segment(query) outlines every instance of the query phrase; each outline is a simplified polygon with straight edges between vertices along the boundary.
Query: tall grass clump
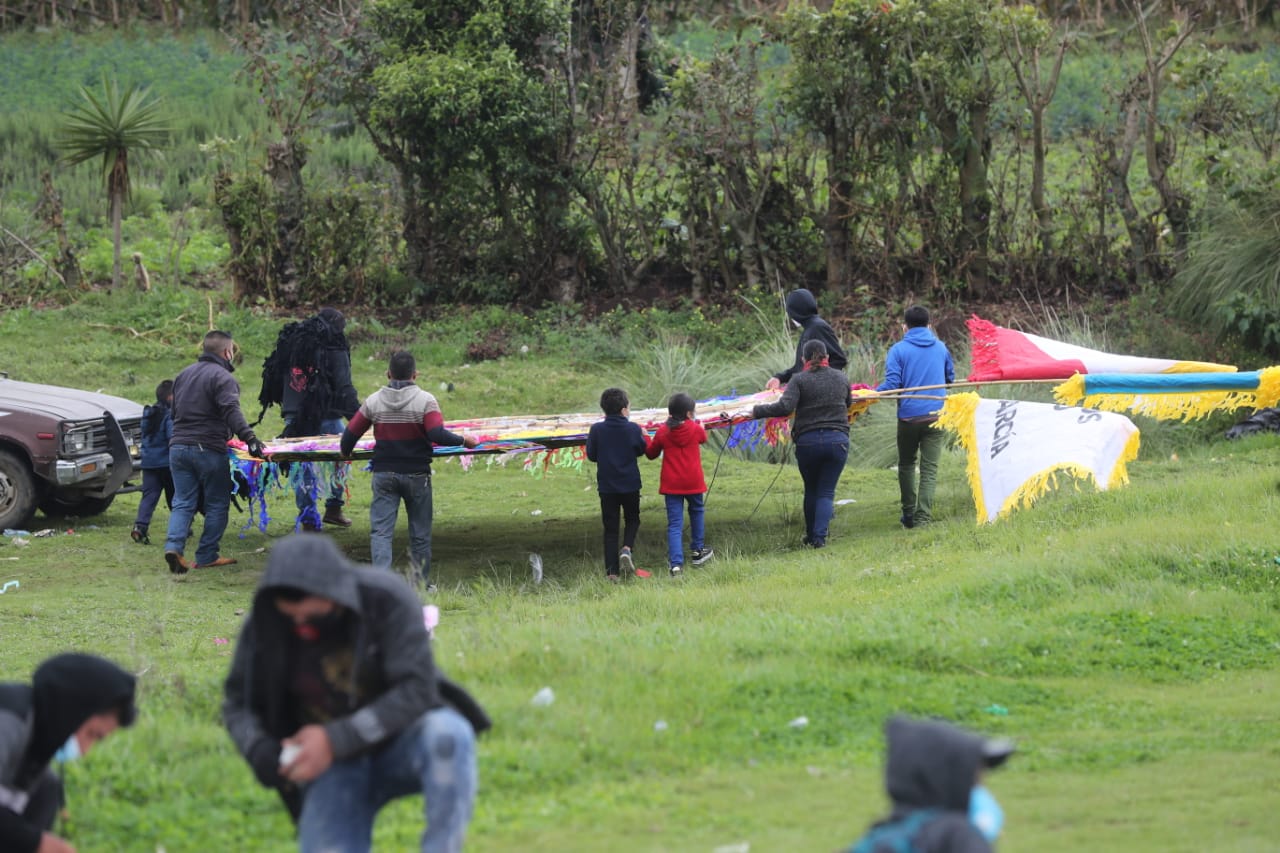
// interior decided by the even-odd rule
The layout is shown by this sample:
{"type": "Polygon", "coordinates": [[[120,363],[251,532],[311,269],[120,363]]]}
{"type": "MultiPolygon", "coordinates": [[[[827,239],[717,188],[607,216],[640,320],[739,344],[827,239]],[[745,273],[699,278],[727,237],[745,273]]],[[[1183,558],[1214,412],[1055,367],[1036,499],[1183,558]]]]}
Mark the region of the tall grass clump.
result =
{"type": "Polygon", "coordinates": [[[1280,353],[1280,192],[1273,185],[1236,203],[1224,200],[1206,209],[1202,226],[1192,239],[1188,259],[1176,275],[1169,294],[1169,307],[1183,320],[1199,324],[1219,337],[1235,336],[1273,356],[1280,353]]]}

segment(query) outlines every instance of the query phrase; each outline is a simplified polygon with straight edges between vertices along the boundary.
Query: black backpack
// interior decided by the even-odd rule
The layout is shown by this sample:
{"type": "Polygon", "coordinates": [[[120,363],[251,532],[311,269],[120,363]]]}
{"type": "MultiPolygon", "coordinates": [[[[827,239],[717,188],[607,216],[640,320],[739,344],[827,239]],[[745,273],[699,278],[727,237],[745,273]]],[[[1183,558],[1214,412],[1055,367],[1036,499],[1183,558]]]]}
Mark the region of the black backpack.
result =
{"type": "Polygon", "coordinates": [[[849,848],[848,853],[921,853],[915,843],[916,837],[922,828],[940,813],[935,809],[918,809],[896,820],[888,820],[875,825],[861,838],[849,848]]]}

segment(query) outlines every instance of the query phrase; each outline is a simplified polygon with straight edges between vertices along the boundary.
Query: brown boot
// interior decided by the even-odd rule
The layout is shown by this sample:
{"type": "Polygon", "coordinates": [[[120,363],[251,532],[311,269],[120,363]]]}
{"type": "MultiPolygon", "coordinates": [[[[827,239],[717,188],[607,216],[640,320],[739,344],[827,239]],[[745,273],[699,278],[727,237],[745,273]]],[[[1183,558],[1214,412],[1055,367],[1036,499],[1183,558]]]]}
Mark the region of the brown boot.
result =
{"type": "Polygon", "coordinates": [[[182,554],[172,551],[166,551],[165,555],[165,559],[172,574],[182,574],[186,573],[190,570],[191,566],[184,558],[182,554]]]}
{"type": "Polygon", "coordinates": [[[340,509],[327,509],[322,519],[324,524],[330,524],[344,528],[352,527],[353,521],[345,516],[340,509]]]}
{"type": "Polygon", "coordinates": [[[237,559],[220,556],[210,563],[204,564],[198,564],[194,567],[198,569],[219,567],[236,564],[237,559]]]}

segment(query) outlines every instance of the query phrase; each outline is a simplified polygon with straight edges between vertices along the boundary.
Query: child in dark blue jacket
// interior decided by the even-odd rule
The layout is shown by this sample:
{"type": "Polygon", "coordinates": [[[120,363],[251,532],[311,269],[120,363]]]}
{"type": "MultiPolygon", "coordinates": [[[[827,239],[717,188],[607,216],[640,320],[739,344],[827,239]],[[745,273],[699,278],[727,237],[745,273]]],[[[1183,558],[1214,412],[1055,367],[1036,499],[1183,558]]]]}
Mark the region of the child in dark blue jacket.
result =
{"type": "Polygon", "coordinates": [[[638,425],[629,421],[629,400],[625,390],[610,387],[602,393],[600,404],[606,418],[590,427],[586,444],[587,459],[597,464],[597,483],[603,521],[606,577],[613,582],[621,580],[621,569],[642,577],[649,574],[635,570],[632,553],[640,523],[639,508],[640,504],[641,476],[637,459],[646,453],[647,443],[644,433],[638,425]],[[623,514],[624,524],[621,550],[619,550],[619,511],[623,514]]]}
{"type": "Polygon", "coordinates": [[[167,507],[171,507],[174,490],[174,483],[169,463],[169,443],[173,429],[171,410],[173,398],[173,382],[165,379],[156,387],[156,404],[145,407],[141,425],[142,436],[140,464],[143,472],[142,495],[134,525],[130,535],[133,541],[142,544],[150,544],[148,529],[162,491],[165,497],[167,507]]]}
{"type": "MultiPolygon", "coordinates": [[[[942,400],[906,396],[898,401],[898,426],[897,430],[898,472],[902,510],[900,522],[906,528],[925,525],[932,521],[932,504],[937,478],[937,471],[945,436],[935,425],[942,406],[942,400]],[[917,490],[916,477],[917,454],[919,458],[919,482],[917,490]]],[[[886,360],[885,379],[875,390],[879,391],[949,384],[955,381],[953,360],[945,344],[936,337],[929,327],[929,312],[919,305],[907,309],[904,316],[904,337],[890,349],[886,360]]],[[[928,397],[946,397],[945,388],[927,391],[928,397]]]]}

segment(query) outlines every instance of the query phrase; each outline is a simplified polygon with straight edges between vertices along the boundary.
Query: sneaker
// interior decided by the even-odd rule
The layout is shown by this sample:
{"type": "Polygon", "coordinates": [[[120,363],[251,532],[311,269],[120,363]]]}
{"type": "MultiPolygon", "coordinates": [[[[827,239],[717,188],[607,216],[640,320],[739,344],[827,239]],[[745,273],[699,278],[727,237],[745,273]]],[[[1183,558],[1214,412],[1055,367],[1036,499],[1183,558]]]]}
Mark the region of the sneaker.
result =
{"type": "Polygon", "coordinates": [[[617,573],[610,573],[606,575],[607,581],[616,584],[621,583],[621,575],[617,573]]]}
{"type": "Polygon", "coordinates": [[[623,548],[619,555],[619,563],[622,570],[629,574],[635,573],[636,571],[630,548],[623,548]]]}
{"type": "Polygon", "coordinates": [[[912,529],[915,525],[915,521],[912,515],[904,513],[900,518],[900,522],[903,527],[907,529],[912,529]]]}
{"type": "Polygon", "coordinates": [[[429,595],[433,595],[438,592],[438,588],[436,584],[432,583],[428,583],[425,588],[425,592],[429,595]]]}
{"type": "Polygon", "coordinates": [[[701,549],[696,549],[691,552],[691,562],[695,565],[701,565],[705,563],[713,557],[714,551],[709,547],[705,547],[701,549]]]}
{"type": "Polygon", "coordinates": [[[322,518],[322,522],[326,524],[332,524],[339,527],[348,528],[353,525],[353,521],[344,515],[340,509],[327,509],[322,518]]]}
{"type": "Polygon", "coordinates": [[[304,532],[320,532],[321,528],[318,524],[306,521],[300,523],[300,530],[304,532]]]}
{"type": "Polygon", "coordinates": [[[165,554],[165,560],[168,565],[170,571],[174,574],[185,574],[190,570],[191,566],[179,552],[167,551],[165,554]]]}
{"type": "Polygon", "coordinates": [[[139,544],[150,544],[148,533],[146,529],[141,527],[135,526],[130,533],[131,540],[139,544]]]}
{"type": "Polygon", "coordinates": [[[683,571],[682,566],[676,565],[670,567],[669,572],[672,577],[678,577],[682,575],[683,571]]]}
{"type": "Polygon", "coordinates": [[[196,564],[195,568],[199,569],[221,567],[236,564],[237,559],[220,556],[210,563],[204,564],[196,564]]]}

